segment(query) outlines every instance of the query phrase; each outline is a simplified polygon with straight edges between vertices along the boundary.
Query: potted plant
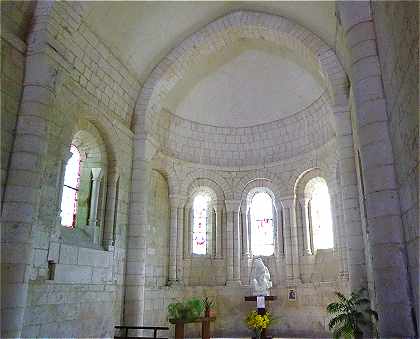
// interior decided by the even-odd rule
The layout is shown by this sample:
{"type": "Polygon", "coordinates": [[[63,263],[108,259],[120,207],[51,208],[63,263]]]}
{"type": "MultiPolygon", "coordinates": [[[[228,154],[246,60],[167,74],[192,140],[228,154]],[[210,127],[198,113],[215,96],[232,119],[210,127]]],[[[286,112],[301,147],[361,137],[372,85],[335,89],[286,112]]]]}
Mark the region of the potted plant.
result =
{"type": "Polygon", "coordinates": [[[251,329],[255,334],[256,339],[258,339],[262,338],[262,335],[265,329],[266,329],[272,324],[273,320],[272,316],[271,316],[270,312],[267,312],[263,315],[258,314],[255,310],[248,313],[246,320],[246,323],[249,329],[251,329]]]}
{"type": "Polygon", "coordinates": [[[376,333],[376,321],[378,321],[378,314],[369,307],[370,303],[369,299],[363,296],[367,289],[363,288],[359,290],[351,293],[350,297],[346,297],[341,293],[337,292],[335,293],[338,299],[337,302],[330,303],[327,307],[327,312],[334,317],[329,322],[329,329],[333,331],[334,338],[362,338],[363,336],[362,326],[369,326],[373,328],[376,333]]]}
{"type": "Polygon", "coordinates": [[[208,297],[207,296],[201,300],[204,308],[204,316],[206,317],[210,317],[214,316],[214,309],[215,302],[208,297]]]}
{"type": "Polygon", "coordinates": [[[204,306],[201,300],[197,298],[191,298],[191,299],[181,302],[172,303],[168,305],[168,319],[175,321],[192,321],[200,317],[204,310],[204,306]]]}

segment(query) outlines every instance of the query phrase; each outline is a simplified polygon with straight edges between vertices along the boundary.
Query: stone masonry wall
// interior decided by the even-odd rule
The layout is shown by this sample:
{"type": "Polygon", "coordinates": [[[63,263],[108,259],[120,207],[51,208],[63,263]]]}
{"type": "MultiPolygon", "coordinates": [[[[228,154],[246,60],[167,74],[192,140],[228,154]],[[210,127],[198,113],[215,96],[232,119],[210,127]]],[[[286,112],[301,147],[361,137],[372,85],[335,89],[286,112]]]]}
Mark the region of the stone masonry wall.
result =
{"type": "MultiPolygon", "coordinates": [[[[50,84],[54,95],[48,102],[47,154],[40,165],[44,168],[39,190],[40,207],[32,228],[32,264],[22,337],[113,337],[113,327],[121,322],[122,309],[128,203],[130,189],[132,136],[130,125],[136,94],[139,90],[139,83],[84,23],[81,16],[83,2],[38,2],[34,24],[35,30],[30,34],[27,53],[32,54],[31,62],[39,62],[40,68],[45,64],[55,70],[50,84]],[[113,235],[111,241],[88,248],[66,243],[60,236],[60,179],[64,174],[62,165],[72,139],[79,130],[88,130],[92,124],[104,140],[107,157],[108,201],[114,201],[117,179],[119,177],[118,200],[115,204],[116,209],[108,208],[105,217],[105,226],[113,235]],[[112,231],[114,218],[108,212],[116,213],[115,231],[112,231]]],[[[23,77],[24,56],[19,56],[13,59],[5,57],[7,72],[17,72],[16,82],[23,77]]],[[[25,93],[32,98],[22,105],[30,105],[32,100],[37,100],[36,93],[29,88],[25,93]]],[[[16,102],[18,85],[12,85],[8,93],[16,102]]],[[[14,56],[10,48],[1,52],[14,56]]],[[[31,145],[18,144],[28,150],[29,154],[31,145]]],[[[12,113],[18,107],[10,104],[12,113]]]]}
{"type": "Polygon", "coordinates": [[[3,201],[3,192],[6,179],[10,153],[12,149],[17,117],[22,91],[22,85],[24,74],[26,43],[24,42],[26,31],[31,19],[33,7],[33,2],[2,1],[1,5],[1,107],[1,193],[1,201],[3,201]]]}
{"type": "Polygon", "coordinates": [[[399,2],[372,2],[382,78],[386,99],[390,135],[395,161],[396,172],[397,176],[403,228],[408,258],[409,271],[413,293],[414,303],[413,307],[417,314],[417,327],[420,328],[419,312],[419,251],[420,244],[419,221],[419,127],[419,6],[417,1],[408,1],[403,4],[399,2]]]}
{"type": "Polygon", "coordinates": [[[149,221],[146,230],[147,237],[146,242],[146,288],[153,287],[161,287],[166,285],[168,279],[169,235],[169,193],[166,179],[158,171],[153,171],[150,179],[151,191],[148,210],[148,215],[149,221]]]}
{"type": "Polygon", "coordinates": [[[330,118],[330,112],[328,108],[328,97],[325,93],[307,107],[291,116],[277,121],[250,127],[238,128],[218,127],[201,124],[184,119],[164,110],[160,116],[156,137],[162,146],[165,153],[176,158],[206,165],[225,166],[239,166],[243,167],[265,163],[269,163],[292,157],[298,153],[306,153],[326,143],[332,137],[334,133],[330,118]]]}
{"type": "MultiPolygon", "coordinates": [[[[269,306],[279,321],[269,333],[273,335],[319,336],[324,338],[327,334],[327,316],[325,310],[326,305],[334,299],[334,291],[339,290],[347,292],[347,280],[340,278],[339,272],[346,269],[341,266],[339,249],[345,242],[340,229],[341,224],[336,217],[334,221],[335,249],[318,251],[316,255],[305,256],[300,252],[298,268],[293,264],[295,270],[300,273],[294,284],[298,297],[297,301],[287,301],[288,277],[286,273],[290,264],[288,254],[283,257],[272,256],[264,260],[270,271],[273,282],[272,294],[280,298],[269,306]]],[[[179,285],[153,287],[150,283],[145,289],[145,311],[144,324],[167,325],[167,304],[188,298],[209,296],[216,301],[217,320],[214,326],[214,336],[247,336],[251,334],[246,328],[243,321],[247,312],[255,306],[244,301],[243,297],[250,294],[249,279],[245,270],[241,271],[241,286],[225,286],[228,250],[224,240],[221,259],[185,257],[182,262],[183,270],[183,283],[179,285]]],[[[320,168],[329,186],[332,204],[340,187],[336,180],[336,170],[335,139],[315,151],[297,155],[291,159],[271,164],[264,168],[257,168],[239,171],[188,163],[162,155],[154,160],[154,167],[168,176],[169,194],[184,196],[186,188],[197,179],[211,180],[221,188],[226,199],[237,199],[239,204],[242,191],[249,181],[258,178],[269,178],[273,183],[274,194],[282,199],[293,195],[294,186],[299,175],[311,168],[320,168]]],[[[186,337],[199,337],[200,327],[192,324],[186,327],[186,337]]],[[[293,248],[291,234],[285,237],[286,247],[293,248]]],[[[163,186],[155,184],[152,189],[159,196],[163,186]]],[[[222,238],[226,238],[225,224],[222,223],[222,238]]],[[[158,211],[148,210],[154,216],[158,211]]],[[[303,246],[298,239],[296,246],[303,246]]],[[[242,252],[241,261],[246,260],[242,252]]],[[[167,231],[172,227],[167,223],[167,231]]],[[[172,325],[170,335],[174,335],[172,325]]]]}

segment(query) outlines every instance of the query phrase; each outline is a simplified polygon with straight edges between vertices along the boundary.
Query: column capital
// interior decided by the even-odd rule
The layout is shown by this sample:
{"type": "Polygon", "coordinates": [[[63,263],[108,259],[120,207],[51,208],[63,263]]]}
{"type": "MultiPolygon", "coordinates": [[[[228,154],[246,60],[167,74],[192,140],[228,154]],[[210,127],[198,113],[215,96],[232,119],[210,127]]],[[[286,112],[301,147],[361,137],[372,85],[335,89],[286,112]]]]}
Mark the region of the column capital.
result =
{"type": "Polygon", "coordinates": [[[92,175],[92,180],[97,181],[95,180],[100,180],[102,176],[102,168],[93,168],[91,169],[92,175]]]}
{"type": "Polygon", "coordinates": [[[284,208],[291,208],[293,205],[294,201],[294,197],[292,196],[288,196],[284,197],[280,197],[279,199],[281,203],[284,208]]]}
{"type": "Polygon", "coordinates": [[[185,206],[187,199],[185,196],[181,195],[169,195],[170,205],[170,207],[179,207],[177,208],[183,207],[185,206]]]}
{"type": "Polygon", "coordinates": [[[298,200],[301,205],[301,206],[305,206],[307,199],[303,196],[304,197],[300,197],[298,200]]]}
{"type": "Polygon", "coordinates": [[[216,205],[213,207],[217,210],[221,210],[225,208],[224,207],[223,202],[219,201],[218,201],[216,205]]]}
{"type": "Polygon", "coordinates": [[[225,204],[227,212],[234,212],[239,211],[240,201],[241,200],[225,200],[225,204]]]}

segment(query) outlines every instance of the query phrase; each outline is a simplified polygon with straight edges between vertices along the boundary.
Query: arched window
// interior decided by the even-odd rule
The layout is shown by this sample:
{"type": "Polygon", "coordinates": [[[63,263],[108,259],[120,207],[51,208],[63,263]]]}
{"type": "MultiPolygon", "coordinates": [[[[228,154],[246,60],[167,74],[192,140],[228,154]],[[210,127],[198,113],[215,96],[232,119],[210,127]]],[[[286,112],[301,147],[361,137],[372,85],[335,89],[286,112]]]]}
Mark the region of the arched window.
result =
{"type": "Polygon", "coordinates": [[[72,155],[68,161],[65,170],[64,184],[63,188],[61,204],[61,225],[68,227],[74,227],[76,222],[78,199],[80,180],[80,164],[81,156],[79,151],[75,145],[71,145],[70,150],[72,155]]]}
{"type": "Polygon", "coordinates": [[[330,197],[326,181],[320,177],[316,177],[309,180],[305,188],[305,195],[309,198],[308,205],[309,224],[312,235],[313,249],[329,249],[334,247],[332,218],[331,213],[330,197]]]}
{"type": "Polygon", "coordinates": [[[208,233],[209,215],[210,211],[209,206],[211,199],[210,195],[204,193],[200,193],[196,195],[193,201],[193,216],[192,249],[192,253],[196,255],[206,255],[208,252],[208,233]]]}
{"type": "Polygon", "coordinates": [[[274,242],[273,219],[273,201],[271,196],[266,192],[259,192],[253,195],[250,206],[249,215],[251,222],[251,250],[253,255],[257,255],[268,256],[274,254],[274,242]]]}

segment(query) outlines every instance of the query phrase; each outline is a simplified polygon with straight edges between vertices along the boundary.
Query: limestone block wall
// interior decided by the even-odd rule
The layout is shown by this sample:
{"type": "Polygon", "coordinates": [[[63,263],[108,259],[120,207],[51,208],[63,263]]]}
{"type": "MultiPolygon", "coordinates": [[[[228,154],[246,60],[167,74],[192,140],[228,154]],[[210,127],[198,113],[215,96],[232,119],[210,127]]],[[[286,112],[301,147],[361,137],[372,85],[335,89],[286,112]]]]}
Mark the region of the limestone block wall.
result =
{"type": "Polygon", "coordinates": [[[403,229],[408,258],[409,270],[413,292],[414,303],[413,307],[417,314],[418,328],[420,324],[418,311],[419,307],[419,259],[418,250],[420,246],[419,221],[419,197],[419,74],[419,7],[417,2],[406,2],[403,6],[397,3],[379,2],[373,2],[373,10],[381,71],[386,100],[390,134],[395,163],[400,202],[403,229]]]}
{"type": "MultiPolygon", "coordinates": [[[[149,323],[167,325],[166,311],[169,303],[193,297],[201,297],[208,296],[215,301],[216,320],[212,327],[212,331],[215,337],[223,337],[236,336],[251,337],[252,333],[246,327],[244,320],[248,312],[255,309],[255,303],[244,301],[244,297],[250,295],[250,287],[203,286],[187,287],[167,287],[160,289],[147,289],[145,300],[145,324],[149,323]]],[[[279,321],[270,328],[270,335],[281,337],[287,336],[306,337],[317,337],[321,338],[329,336],[327,328],[328,319],[325,309],[325,305],[335,299],[333,292],[341,288],[340,284],[332,282],[300,285],[296,288],[297,301],[287,301],[287,288],[272,288],[271,293],[279,298],[270,304],[270,310],[279,321]]],[[[199,337],[201,332],[199,324],[189,324],[185,329],[185,337],[199,337]]],[[[170,337],[174,337],[174,326],[171,326],[170,337]]]]}
{"type": "Polygon", "coordinates": [[[16,125],[22,91],[25,65],[25,57],[26,45],[24,41],[27,28],[31,18],[33,9],[33,3],[29,2],[21,2],[10,1],[1,3],[1,86],[1,168],[1,201],[3,201],[3,192],[6,179],[10,155],[13,146],[14,132],[16,125]]]}
{"type": "Polygon", "coordinates": [[[151,189],[150,198],[148,202],[148,215],[149,221],[146,227],[146,243],[145,284],[146,288],[153,288],[165,286],[168,280],[169,244],[169,188],[166,180],[158,171],[152,171],[150,182],[151,189]]]}
{"type": "MultiPolygon", "coordinates": [[[[27,308],[25,313],[23,337],[109,337],[113,335],[113,328],[107,323],[112,319],[119,319],[119,306],[114,301],[119,288],[117,284],[118,273],[113,261],[123,263],[115,257],[116,252],[96,250],[63,244],[59,244],[57,250],[59,254],[58,260],[56,260],[54,276],[47,280],[42,279],[31,281],[29,291],[27,308]]],[[[48,258],[52,259],[52,252],[48,258]]],[[[41,265],[43,260],[39,258],[41,265]]]]}
{"type": "Polygon", "coordinates": [[[83,3],[61,2],[53,5],[46,32],[50,38],[50,47],[55,53],[51,54],[61,65],[73,81],[79,84],[81,90],[100,105],[107,107],[108,113],[112,117],[123,121],[126,126],[130,126],[134,103],[140,88],[140,84],[127,68],[122,64],[112,51],[104,45],[82,19],[83,3]]]}
{"type": "Polygon", "coordinates": [[[178,159],[207,165],[224,166],[240,166],[244,167],[264,163],[269,163],[293,157],[297,153],[306,153],[326,143],[334,134],[328,107],[328,96],[326,92],[310,105],[289,117],[265,124],[249,127],[239,128],[219,127],[201,124],[181,118],[164,110],[160,115],[160,119],[155,137],[162,147],[165,153],[178,159]]]}
{"type": "MultiPolygon", "coordinates": [[[[317,335],[322,337],[327,335],[327,316],[325,312],[326,305],[334,299],[334,290],[348,291],[348,274],[340,275],[348,269],[341,257],[346,252],[346,243],[342,230],[343,226],[338,217],[340,208],[334,214],[334,250],[318,250],[315,255],[304,255],[297,247],[303,246],[300,239],[294,238],[291,224],[285,225],[285,240],[286,253],[265,258],[265,262],[270,271],[273,282],[272,294],[280,298],[271,305],[271,310],[281,320],[273,328],[271,334],[280,335],[312,336],[317,335]],[[298,296],[297,301],[287,301],[287,287],[296,287],[298,296]],[[297,261],[290,252],[296,250],[298,254],[297,261]]],[[[167,304],[187,298],[209,296],[216,301],[217,320],[215,324],[215,336],[250,335],[243,321],[247,312],[255,306],[251,303],[245,303],[243,297],[250,294],[248,257],[242,250],[243,242],[239,239],[240,253],[240,283],[235,285],[230,282],[228,273],[229,257],[233,257],[232,246],[227,245],[226,224],[223,221],[223,245],[221,258],[199,257],[184,255],[182,262],[183,280],[169,286],[154,287],[150,284],[145,288],[144,307],[144,324],[167,324],[167,304]]],[[[191,184],[198,180],[202,186],[204,181],[220,187],[226,199],[237,201],[238,207],[244,189],[250,181],[259,178],[269,178],[269,181],[261,179],[254,185],[267,185],[281,201],[293,195],[294,186],[300,175],[310,168],[320,168],[329,186],[333,206],[341,189],[336,179],[336,144],[333,138],[317,150],[296,156],[290,159],[270,164],[263,168],[259,167],[237,170],[190,163],[160,154],[153,161],[153,167],[166,174],[169,195],[185,197],[191,184]]],[[[200,326],[186,326],[186,335],[190,337],[199,336],[200,326]]],[[[155,184],[152,190],[158,190],[155,194],[160,194],[162,187],[155,184]]],[[[153,212],[149,204],[149,213],[156,215],[157,211],[153,212]]],[[[239,241],[234,236],[232,241],[239,241]]],[[[168,223],[167,230],[172,226],[168,223]]],[[[152,259],[147,259],[146,264],[152,259]]]]}
{"type": "MultiPolygon", "coordinates": [[[[36,10],[27,44],[26,57],[2,38],[2,44],[9,44],[2,52],[6,54],[7,72],[16,71],[15,82],[22,81],[24,62],[29,70],[25,75],[25,87],[20,110],[33,117],[31,122],[22,118],[17,127],[21,134],[12,151],[24,154],[14,166],[40,170],[40,183],[33,188],[34,180],[15,169],[7,184],[17,188],[8,198],[15,205],[23,204],[25,220],[31,220],[30,230],[31,238],[25,245],[30,252],[18,253],[20,244],[11,244],[16,249],[2,258],[2,276],[8,279],[10,290],[15,277],[13,269],[14,262],[29,260],[29,269],[24,279],[27,285],[16,285],[17,289],[27,288],[27,298],[18,302],[24,306],[23,324],[16,320],[8,325],[23,328],[22,337],[113,337],[113,326],[121,322],[122,310],[126,239],[132,156],[132,134],[130,126],[135,97],[140,85],[130,73],[84,23],[81,16],[82,2],[37,2],[36,10]],[[107,205],[105,219],[104,241],[97,245],[68,243],[61,235],[60,214],[61,188],[66,156],[74,135],[81,130],[91,132],[95,130],[103,138],[107,159],[107,205]],[[23,188],[32,190],[37,198],[33,205],[28,204],[21,192],[23,188]],[[45,152],[38,153],[38,138],[45,138],[45,152]],[[47,122],[44,130],[37,115],[44,117],[47,122]],[[30,135],[34,141],[28,142],[22,135],[30,135]]],[[[8,86],[6,94],[18,103],[18,83],[8,86]]],[[[2,307],[16,301],[11,293],[4,300],[2,307]]],[[[10,116],[17,115],[18,107],[10,101],[10,116]]],[[[12,242],[14,233],[10,231],[8,235],[12,242]]],[[[12,143],[8,140],[5,147],[10,148],[12,143]]],[[[12,216],[10,208],[7,213],[8,219],[12,216]]]]}

